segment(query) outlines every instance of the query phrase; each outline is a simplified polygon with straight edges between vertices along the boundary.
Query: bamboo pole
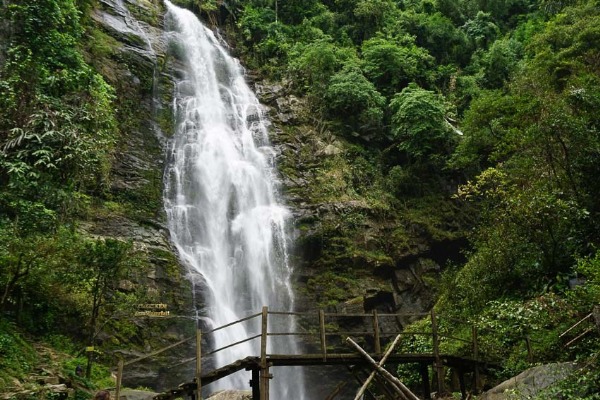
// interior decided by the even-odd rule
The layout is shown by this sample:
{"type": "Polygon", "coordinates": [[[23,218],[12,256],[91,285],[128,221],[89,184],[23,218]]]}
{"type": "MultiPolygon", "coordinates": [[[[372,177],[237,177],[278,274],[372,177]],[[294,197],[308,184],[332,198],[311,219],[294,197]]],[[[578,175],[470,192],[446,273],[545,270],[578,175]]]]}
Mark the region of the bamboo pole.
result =
{"type": "Polygon", "coordinates": [[[201,362],[201,343],[202,337],[201,329],[197,327],[196,334],[196,375],[197,393],[196,400],[202,400],[202,390],[201,375],[202,371],[201,362]]]}
{"type": "Polygon", "coordinates": [[[321,350],[323,357],[323,361],[327,361],[327,350],[326,343],[325,322],[325,317],[324,312],[323,310],[319,310],[319,328],[320,332],[321,350]]]}
{"type": "Polygon", "coordinates": [[[343,387],[348,383],[344,381],[342,382],[340,382],[336,387],[325,399],[326,400],[334,400],[341,391],[343,387]]]}
{"type": "Polygon", "coordinates": [[[268,319],[268,307],[262,307],[262,316],[261,339],[261,358],[260,365],[261,369],[260,384],[260,400],[269,400],[269,382],[270,376],[266,358],[267,352],[268,319]]]}
{"type": "Polygon", "coordinates": [[[477,329],[474,324],[472,327],[472,333],[473,357],[476,363],[474,367],[474,383],[475,393],[479,393],[481,385],[481,381],[479,365],[479,356],[478,337],[478,333],[477,329]]]}
{"type": "Polygon", "coordinates": [[[124,362],[122,359],[119,359],[118,364],[117,376],[116,381],[116,387],[115,396],[116,400],[120,400],[120,393],[122,381],[124,362]]]}
{"type": "Polygon", "coordinates": [[[560,333],[559,338],[561,338],[567,334],[569,332],[578,326],[585,321],[593,316],[593,313],[590,313],[585,317],[572,326],[561,334],[560,333]]]}
{"type": "Polygon", "coordinates": [[[435,359],[435,366],[437,382],[437,388],[438,394],[442,394],[445,390],[444,387],[443,366],[441,361],[439,349],[439,337],[438,332],[437,319],[434,310],[431,310],[432,331],[433,351],[435,359]]]}
{"type": "Polygon", "coordinates": [[[187,338],[175,343],[158,350],[142,356],[124,363],[124,367],[132,364],[154,356],[159,354],[170,349],[192,340],[194,336],[187,338]]]}
{"type": "Polygon", "coordinates": [[[378,315],[377,310],[373,310],[373,321],[374,339],[375,353],[379,355],[380,353],[381,355],[381,347],[379,330],[379,326],[378,315]]]}
{"type": "MultiPolygon", "coordinates": [[[[368,386],[376,375],[376,371],[373,371],[365,381],[362,386],[357,393],[354,400],[359,400],[364,393],[368,386]]],[[[382,368],[385,362],[389,356],[393,351],[401,337],[401,335],[397,335],[397,336],[382,358],[378,364],[382,368]]]]}
{"type": "Polygon", "coordinates": [[[402,400],[421,400],[413,393],[398,379],[382,367],[378,365],[372,357],[366,352],[355,342],[351,338],[347,337],[346,342],[348,343],[358,351],[385,379],[397,389],[398,394],[402,400]]]}

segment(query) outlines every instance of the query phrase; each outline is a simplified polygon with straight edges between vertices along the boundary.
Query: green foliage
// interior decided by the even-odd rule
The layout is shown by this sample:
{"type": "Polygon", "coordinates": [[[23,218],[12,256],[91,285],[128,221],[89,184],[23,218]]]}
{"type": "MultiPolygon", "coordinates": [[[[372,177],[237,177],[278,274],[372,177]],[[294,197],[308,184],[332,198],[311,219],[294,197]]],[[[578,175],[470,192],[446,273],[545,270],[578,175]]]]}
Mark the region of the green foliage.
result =
{"type": "Polygon", "coordinates": [[[494,42],[482,58],[481,64],[483,68],[482,86],[490,89],[503,87],[517,68],[517,64],[520,57],[521,49],[520,43],[514,40],[506,39],[502,39],[494,42]]]}
{"type": "Polygon", "coordinates": [[[294,77],[295,83],[298,87],[310,88],[310,91],[316,95],[321,95],[333,75],[341,70],[343,66],[348,64],[355,65],[358,63],[358,58],[354,49],[345,47],[341,48],[330,42],[326,37],[312,42],[308,44],[297,44],[291,51],[290,70],[294,77]]]}
{"type": "Polygon", "coordinates": [[[393,113],[392,118],[392,134],[400,149],[406,152],[409,158],[418,161],[432,160],[434,162],[435,158],[444,157],[450,154],[454,145],[455,135],[449,127],[445,119],[445,107],[442,99],[434,93],[423,89],[414,84],[411,84],[394,97],[390,103],[390,107],[393,113]]]}
{"type": "Polygon", "coordinates": [[[500,34],[500,30],[493,20],[490,14],[482,11],[479,11],[474,18],[465,23],[464,27],[466,35],[472,40],[477,48],[487,48],[500,34]]]}
{"type": "Polygon", "coordinates": [[[33,349],[11,323],[0,317],[0,391],[12,384],[11,377],[21,377],[30,371],[36,360],[36,355],[33,349]]]}
{"type": "Polygon", "coordinates": [[[8,4],[10,21],[15,27],[7,52],[7,59],[0,72],[0,180],[10,193],[1,190],[0,196],[10,203],[17,203],[29,200],[38,202],[48,209],[64,211],[72,206],[67,199],[79,197],[72,194],[75,190],[99,191],[106,187],[111,155],[116,129],[111,102],[113,98],[112,89],[86,64],[78,47],[82,32],[79,13],[73,0],[43,0],[35,3],[8,4]],[[65,196],[60,193],[68,191],[72,195],[65,196]]]}
{"type": "Polygon", "coordinates": [[[361,40],[365,40],[372,36],[380,29],[384,26],[385,21],[393,18],[394,16],[395,7],[393,2],[389,0],[358,0],[355,5],[352,13],[355,20],[354,23],[355,28],[359,33],[361,40]]]}
{"type": "Polygon", "coordinates": [[[533,398],[535,400],[542,400],[550,398],[558,398],[568,400],[596,400],[600,399],[600,394],[599,390],[600,386],[600,366],[596,358],[586,363],[583,369],[577,371],[569,375],[565,380],[553,385],[549,388],[544,389],[533,398]]]}
{"type": "Polygon", "coordinates": [[[401,90],[411,82],[417,81],[424,82],[425,73],[432,62],[431,56],[425,50],[414,45],[409,37],[399,40],[400,44],[393,41],[382,38],[374,38],[363,43],[362,47],[363,63],[363,67],[365,74],[375,85],[380,92],[390,95],[401,90]]]}
{"type": "Polygon", "coordinates": [[[578,276],[585,280],[584,284],[576,287],[574,290],[568,293],[571,301],[581,312],[585,312],[589,311],[589,306],[595,304],[600,304],[600,252],[596,252],[593,256],[585,257],[577,260],[577,264],[575,271],[578,276]]]}
{"type": "Polygon", "coordinates": [[[385,98],[378,92],[373,84],[365,78],[361,71],[354,67],[348,67],[332,76],[324,95],[328,110],[331,115],[341,115],[345,116],[345,126],[352,130],[351,133],[358,132],[365,133],[376,129],[380,127],[383,121],[385,98]]]}
{"type": "Polygon", "coordinates": [[[455,63],[461,65],[466,65],[469,60],[469,55],[473,50],[464,31],[457,26],[448,18],[438,11],[432,14],[409,11],[405,11],[401,16],[400,22],[402,27],[411,35],[415,38],[415,43],[420,47],[424,48],[433,56],[439,64],[450,63],[455,63]]]}
{"type": "Polygon", "coordinates": [[[557,296],[551,294],[536,298],[524,303],[519,300],[495,300],[487,304],[485,309],[478,317],[475,323],[478,333],[478,339],[481,344],[480,351],[489,359],[495,359],[504,361],[508,370],[504,373],[508,377],[518,372],[525,367],[528,357],[533,357],[532,361],[545,359],[558,353],[562,345],[558,336],[564,328],[564,322],[572,319],[573,313],[569,308],[569,304],[557,296]],[[530,339],[531,355],[527,355],[526,339],[530,339]]]}
{"type": "Polygon", "coordinates": [[[331,272],[327,272],[309,280],[307,284],[308,289],[315,294],[319,307],[324,307],[334,306],[352,297],[352,293],[356,290],[356,280],[351,276],[345,276],[331,272]]]}

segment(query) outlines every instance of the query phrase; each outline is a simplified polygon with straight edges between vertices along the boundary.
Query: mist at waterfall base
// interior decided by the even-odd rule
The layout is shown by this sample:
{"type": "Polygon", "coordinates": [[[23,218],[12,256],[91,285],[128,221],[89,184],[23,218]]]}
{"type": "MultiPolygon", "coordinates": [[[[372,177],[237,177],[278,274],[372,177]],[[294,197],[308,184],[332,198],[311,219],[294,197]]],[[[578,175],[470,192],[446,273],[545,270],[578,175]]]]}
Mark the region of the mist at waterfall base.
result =
{"type": "MultiPolygon", "coordinates": [[[[292,270],[288,262],[286,224],[289,213],[277,198],[277,176],[274,162],[275,154],[269,144],[267,129],[258,100],[245,82],[242,67],[219,43],[212,31],[203,26],[192,12],[176,7],[167,0],[166,24],[170,53],[181,65],[175,89],[174,104],[176,127],[169,149],[169,166],[166,172],[165,205],[172,240],[189,271],[189,276],[194,288],[197,316],[204,330],[209,330],[259,312],[264,305],[275,311],[293,310],[293,296],[290,282],[292,270]]],[[[272,371],[275,378],[271,382],[271,399],[305,399],[302,368],[281,367],[272,371]]],[[[219,331],[208,345],[212,350],[243,340],[260,333],[260,317],[219,331]]],[[[260,340],[256,339],[219,352],[209,362],[211,368],[217,368],[248,356],[260,354],[260,340]]],[[[207,393],[220,389],[249,389],[249,372],[241,371],[208,387],[207,393]]],[[[269,340],[268,353],[297,354],[297,346],[291,338],[282,336],[273,341],[269,340]]],[[[291,332],[295,328],[288,323],[270,323],[269,331],[291,332]]]]}

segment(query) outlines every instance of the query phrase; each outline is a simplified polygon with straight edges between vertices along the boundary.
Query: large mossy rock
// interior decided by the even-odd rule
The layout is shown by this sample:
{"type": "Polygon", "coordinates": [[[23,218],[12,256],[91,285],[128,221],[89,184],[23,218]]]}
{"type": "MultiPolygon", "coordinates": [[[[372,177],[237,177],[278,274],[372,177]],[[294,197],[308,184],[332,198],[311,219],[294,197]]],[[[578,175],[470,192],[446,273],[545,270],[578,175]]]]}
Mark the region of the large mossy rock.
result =
{"type": "Polygon", "coordinates": [[[208,397],[207,400],[252,400],[252,393],[249,391],[229,390],[225,390],[216,393],[208,397]]]}
{"type": "Polygon", "coordinates": [[[565,379],[570,375],[575,372],[577,366],[573,363],[554,363],[534,367],[526,370],[520,374],[507,380],[478,397],[482,400],[521,400],[530,399],[552,385],[565,379]]]}

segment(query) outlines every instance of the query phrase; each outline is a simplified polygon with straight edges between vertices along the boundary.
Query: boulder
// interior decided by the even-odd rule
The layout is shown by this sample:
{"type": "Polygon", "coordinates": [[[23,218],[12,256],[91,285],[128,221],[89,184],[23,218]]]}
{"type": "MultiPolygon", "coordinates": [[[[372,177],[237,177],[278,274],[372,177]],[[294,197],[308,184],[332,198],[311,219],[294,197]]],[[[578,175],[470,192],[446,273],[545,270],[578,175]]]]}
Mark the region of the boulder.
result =
{"type": "Polygon", "coordinates": [[[118,400],[150,400],[158,394],[150,391],[136,390],[130,389],[126,389],[121,391],[118,400]]]}
{"type": "Polygon", "coordinates": [[[554,363],[534,367],[526,370],[520,374],[507,380],[490,390],[482,394],[480,400],[523,400],[528,399],[557,382],[563,380],[576,370],[576,365],[573,363],[554,363]]]}
{"type": "Polygon", "coordinates": [[[252,394],[250,391],[230,390],[225,390],[223,391],[217,392],[208,397],[207,400],[252,400],[252,394]]]}

